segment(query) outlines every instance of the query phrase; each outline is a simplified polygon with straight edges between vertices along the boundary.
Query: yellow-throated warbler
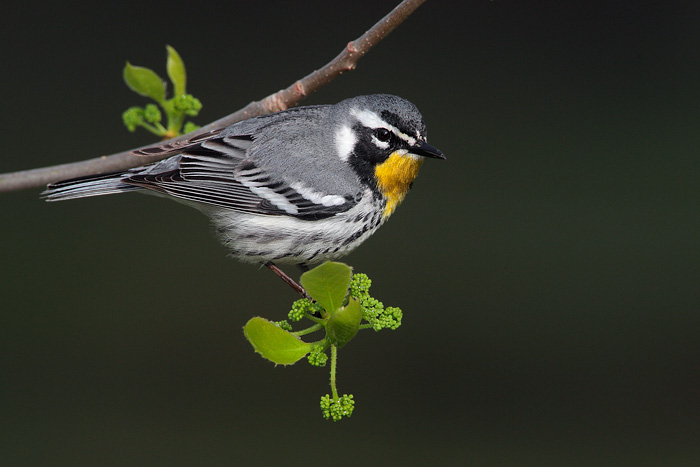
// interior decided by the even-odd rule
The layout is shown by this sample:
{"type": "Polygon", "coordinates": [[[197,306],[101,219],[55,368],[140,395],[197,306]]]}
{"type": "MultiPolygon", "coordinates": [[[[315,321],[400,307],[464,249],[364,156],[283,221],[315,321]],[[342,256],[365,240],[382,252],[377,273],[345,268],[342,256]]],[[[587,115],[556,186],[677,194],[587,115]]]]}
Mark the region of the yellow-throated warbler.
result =
{"type": "Polygon", "coordinates": [[[120,172],[64,181],[50,185],[42,195],[48,202],[132,191],[141,191],[164,195],[195,207],[210,217],[222,241],[231,251],[232,256],[242,261],[266,264],[278,272],[271,262],[296,263],[302,267],[347,254],[368,238],[392,213],[408,192],[425,157],[444,159],[443,153],[426,142],[426,127],[419,110],[410,102],[396,96],[380,94],[350,98],[334,105],[305,106],[254,118],[180,142],[167,143],[136,151],[140,154],[171,156],[157,163],[120,172]]]}

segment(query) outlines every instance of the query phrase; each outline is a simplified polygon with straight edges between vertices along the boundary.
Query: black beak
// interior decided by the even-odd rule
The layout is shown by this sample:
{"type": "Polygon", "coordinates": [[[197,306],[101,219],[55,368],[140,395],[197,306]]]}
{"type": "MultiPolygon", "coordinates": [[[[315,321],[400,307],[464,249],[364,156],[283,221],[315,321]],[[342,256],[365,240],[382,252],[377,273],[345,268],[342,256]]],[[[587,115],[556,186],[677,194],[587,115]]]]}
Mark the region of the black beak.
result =
{"type": "Polygon", "coordinates": [[[411,145],[409,152],[413,154],[425,157],[440,159],[445,160],[446,157],[440,150],[425,142],[418,140],[412,147],[411,145]]]}

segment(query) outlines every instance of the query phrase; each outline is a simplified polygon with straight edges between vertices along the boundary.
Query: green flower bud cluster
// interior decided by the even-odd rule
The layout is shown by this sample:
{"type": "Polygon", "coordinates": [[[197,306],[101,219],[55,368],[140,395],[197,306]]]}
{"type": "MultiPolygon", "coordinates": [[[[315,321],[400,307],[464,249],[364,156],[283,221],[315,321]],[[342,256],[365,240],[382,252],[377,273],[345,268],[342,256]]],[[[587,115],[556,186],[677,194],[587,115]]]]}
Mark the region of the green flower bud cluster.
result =
{"type": "Polygon", "coordinates": [[[354,404],[353,395],[344,394],[336,400],[331,399],[330,395],[326,395],[321,398],[320,405],[323,416],[326,419],[331,419],[334,421],[338,421],[345,417],[349,418],[351,416],[354,409],[354,404]]]}
{"type": "Polygon", "coordinates": [[[293,302],[291,311],[289,311],[288,316],[289,320],[295,322],[299,321],[304,318],[306,314],[311,308],[313,302],[307,298],[303,298],[293,302]]]}
{"type": "Polygon", "coordinates": [[[312,316],[317,313],[322,309],[320,305],[307,298],[303,298],[293,302],[291,311],[289,312],[288,317],[291,321],[295,322],[299,321],[308,315],[312,316]]]}
{"type": "Polygon", "coordinates": [[[197,116],[202,107],[200,100],[194,97],[190,94],[184,94],[173,97],[173,106],[175,110],[189,116],[197,116]]]}
{"type": "Polygon", "coordinates": [[[309,353],[307,357],[308,362],[313,366],[323,367],[327,364],[328,356],[325,352],[325,348],[323,346],[319,346],[319,347],[309,353]]]}
{"type": "Polygon", "coordinates": [[[144,108],[135,106],[128,109],[122,114],[122,118],[125,125],[130,132],[135,131],[136,127],[141,126],[147,128],[151,128],[157,131],[156,127],[160,125],[162,117],[161,113],[157,106],[153,104],[147,104],[144,108]]]}
{"type": "Polygon", "coordinates": [[[365,274],[359,273],[353,275],[350,285],[350,295],[359,301],[362,309],[363,319],[369,323],[370,327],[376,331],[387,329],[395,330],[401,325],[402,317],[402,310],[396,307],[390,307],[384,308],[383,303],[369,295],[369,290],[371,286],[372,282],[365,274]]]}
{"type": "Polygon", "coordinates": [[[286,320],[281,320],[283,321],[278,321],[273,324],[275,324],[283,330],[291,332],[292,330],[293,329],[291,324],[286,320]]]}

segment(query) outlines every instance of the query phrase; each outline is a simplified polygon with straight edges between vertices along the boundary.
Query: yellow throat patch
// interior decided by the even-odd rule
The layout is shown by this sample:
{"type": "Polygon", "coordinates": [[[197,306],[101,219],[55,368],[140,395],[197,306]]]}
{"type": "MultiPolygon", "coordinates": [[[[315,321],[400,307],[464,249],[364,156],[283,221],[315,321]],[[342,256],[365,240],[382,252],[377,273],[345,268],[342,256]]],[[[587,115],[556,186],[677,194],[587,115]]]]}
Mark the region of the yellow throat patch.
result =
{"type": "Polygon", "coordinates": [[[414,181],[423,162],[422,158],[396,152],[393,152],[386,161],[380,164],[375,167],[375,174],[377,181],[378,188],[385,197],[387,202],[383,214],[384,218],[390,216],[405,197],[410,188],[412,182],[414,181]]]}

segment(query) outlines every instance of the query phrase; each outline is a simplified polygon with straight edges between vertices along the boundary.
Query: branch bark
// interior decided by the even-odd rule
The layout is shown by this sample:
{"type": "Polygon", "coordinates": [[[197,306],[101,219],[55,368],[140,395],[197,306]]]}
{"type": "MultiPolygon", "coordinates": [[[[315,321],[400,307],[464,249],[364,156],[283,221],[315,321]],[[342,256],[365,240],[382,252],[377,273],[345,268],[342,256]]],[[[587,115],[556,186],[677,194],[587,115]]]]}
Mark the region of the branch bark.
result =
{"type": "MultiPolygon", "coordinates": [[[[304,98],[330,82],[344,72],[353,70],[359,60],[374,46],[398,26],[426,0],[403,0],[399,5],[356,40],[349,42],[342,52],[324,66],[297,81],[288,87],[268,96],[261,100],[252,102],[243,108],[235,112],[204,126],[195,132],[175,138],[169,141],[176,141],[197,136],[206,132],[226,127],[234,123],[256,116],[279,111],[295,106],[304,98]]],[[[152,163],[164,157],[133,154],[138,148],[109,155],[77,162],[15,172],[0,175],[0,192],[6,192],[39,187],[61,180],[96,174],[114,172],[152,163]]]]}

